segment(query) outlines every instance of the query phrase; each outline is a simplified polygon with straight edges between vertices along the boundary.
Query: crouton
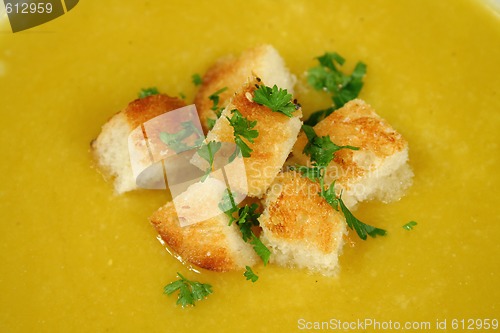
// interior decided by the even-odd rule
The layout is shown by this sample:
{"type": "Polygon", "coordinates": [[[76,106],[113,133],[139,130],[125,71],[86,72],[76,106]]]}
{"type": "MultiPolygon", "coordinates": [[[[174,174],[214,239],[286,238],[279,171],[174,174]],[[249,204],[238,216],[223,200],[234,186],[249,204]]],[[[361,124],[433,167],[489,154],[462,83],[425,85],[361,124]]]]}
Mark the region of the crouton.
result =
{"type": "MultiPolygon", "coordinates": [[[[335,188],[338,195],[341,191],[343,200],[348,208],[354,208],[358,202],[374,199],[389,202],[400,199],[407,188],[411,185],[413,174],[408,164],[408,145],[406,140],[382,118],[376,114],[372,107],[360,99],[357,99],[349,102],[317,124],[314,129],[318,136],[329,136],[332,141],[339,146],[348,145],[358,147],[358,150],[343,149],[335,153],[335,158],[326,169],[325,180],[327,184],[336,181],[335,188]]],[[[308,141],[306,135],[302,132],[294,146],[291,159],[286,164],[310,165],[310,157],[303,154],[303,150],[308,141]]]]}
{"type": "Polygon", "coordinates": [[[229,100],[239,88],[254,76],[260,77],[265,82],[271,86],[275,84],[293,94],[293,89],[296,79],[289,71],[286,67],[284,61],[275,48],[269,45],[263,45],[244,51],[239,57],[227,56],[220,59],[206,72],[202,79],[202,83],[195,97],[194,102],[196,106],[200,117],[201,123],[205,133],[209,131],[208,119],[216,120],[216,114],[212,109],[213,103],[209,98],[210,95],[227,86],[227,89],[219,95],[219,108],[224,107],[229,103],[229,100]]]}
{"type": "Polygon", "coordinates": [[[136,181],[133,176],[129,155],[128,144],[128,136],[134,129],[150,119],[165,113],[186,106],[183,100],[162,94],[158,94],[139,99],[132,102],[123,110],[117,113],[102,126],[101,132],[97,138],[91,142],[91,148],[96,160],[98,167],[106,177],[114,179],[115,193],[120,194],[132,190],[137,189],[136,181]]]}
{"type": "Polygon", "coordinates": [[[270,262],[282,266],[304,268],[327,275],[334,275],[338,269],[338,257],[341,252],[344,242],[343,238],[346,233],[346,224],[344,216],[329,205],[324,198],[318,195],[320,188],[319,184],[308,179],[293,170],[278,175],[268,191],[264,200],[264,211],[259,220],[262,231],[260,239],[271,250],[270,262]]]}
{"type": "Polygon", "coordinates": [[[180,260],[205,269],[219,272],[241,270],[248,266],[253,266],[260,260],[253,249],[251,245],[243,241],[241,233],[238,227],[235,223],[229,226],[229,218],[224,214],[220,214],[201,222],[182,227],[180,225],[173,202],[169,202],[154,213],[150,219],[151,222],[159,234],[162,241],[170,252],[174,254],[180,260]]]}
{"type": "Polygon", "coordinates": [[[274,112],[267,107],[253,102],[253,95],[257,81],[253,81],[248,83],[235,94],[228,105],[223,111],[220,118],[216,122],[213,129],[207,135],[206,142],[213,141],[234,143],[234,130],[227,118],[232,118],[232,109],[237,109],[248,121],[257,121],[254,129],[258,131],[258,137],[254,139],[254,143],[246,142],[252,150],[250,158],[243,158],[247,182],[246,187],[248,196],[261,198],[281,169],[295,142],[302,123],[300,119],[302,112],[300,108],[294,112],[291,118],[279,112],[274,112]]]}

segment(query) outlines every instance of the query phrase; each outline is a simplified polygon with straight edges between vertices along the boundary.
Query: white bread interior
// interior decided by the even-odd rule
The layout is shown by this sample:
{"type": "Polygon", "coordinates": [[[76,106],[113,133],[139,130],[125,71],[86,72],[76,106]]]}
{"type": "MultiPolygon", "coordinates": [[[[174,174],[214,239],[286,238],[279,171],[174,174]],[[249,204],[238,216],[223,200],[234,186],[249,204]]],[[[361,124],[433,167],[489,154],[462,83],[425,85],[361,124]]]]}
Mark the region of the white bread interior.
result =
{"type": "Polygon", "coordinates": [[[96,161],[97,166],[106,178],[113,178],[115,193],[120,194],[125,192],[137,189],[136,181],[133,175],[129,154],[128,143],[128,136],[134,129],[143,123],[157,116],[175,109],[185,106],[185,104],[182,100],[162,94],[158,94],[139,99],[134,100],[124,109],[113,116],[103,125],[100,133],[96,139],[91,142],[91,149],[96,161]]]}

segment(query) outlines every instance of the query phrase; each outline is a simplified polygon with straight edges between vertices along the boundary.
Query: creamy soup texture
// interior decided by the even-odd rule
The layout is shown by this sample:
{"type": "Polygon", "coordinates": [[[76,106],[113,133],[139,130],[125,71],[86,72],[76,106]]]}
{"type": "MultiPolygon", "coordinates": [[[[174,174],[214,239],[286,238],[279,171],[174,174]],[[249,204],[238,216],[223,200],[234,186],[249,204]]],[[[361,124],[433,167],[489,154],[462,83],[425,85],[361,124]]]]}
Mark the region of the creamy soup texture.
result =
{"type": "MultiPolygon", "coordinates": [[[[0,25],[0,112],[2,123],[0,134],[0,332],[299,332],[320,324],[332,330],[336,322],[372,321],[435,326],[445,320],[449,332],[454,324],[468,326],[470,319],[500,319],[500,235],[499,196],[500,16],[485,3],[470,0],[436,1],[431,0],[279,1],[109,1],[81,1],[72,11],[50,22],[24,32],[12,33],[3,15],[0,25]],[[345,70],[350,71],[359,59],[367,64],[368,72],[361,95],[408,140],[415,183],[404,198],[390,205],[377,202],[362,203],[356,213],[360,219],[388,230],[388,236],[356,242],[343,250],[339,277],[331,278],[273,266],[254,268],[261,278],[253,285],[239,273],[191,272],[167,252],[158,241],[147,218],[168,199],[165,192],[143,190],[118,196],[94,169],[88,143],[99,133],[102,123],[136,97],[140,88],[154,86],[171,95],[185,94],[190,101],[196,92],[190,75],[204,72],[218,57],[268,42],[276,47],[299,80],[297,96],[306,114],[329,105],[327,96],[307,89],[304,73],[324,51],[336,51],[347,59],[345,70]],[[175,279],[176,272],[212,285],[214,293],[194,307],[183,309],[175,305],[175,296],[162,295],[164,285],[175,279]],[[411,219],[419,223],[411,232],[401,227],[411,219]]],[[[376,331],[376,327],[368,326],[365,331],[376,331]]]]}

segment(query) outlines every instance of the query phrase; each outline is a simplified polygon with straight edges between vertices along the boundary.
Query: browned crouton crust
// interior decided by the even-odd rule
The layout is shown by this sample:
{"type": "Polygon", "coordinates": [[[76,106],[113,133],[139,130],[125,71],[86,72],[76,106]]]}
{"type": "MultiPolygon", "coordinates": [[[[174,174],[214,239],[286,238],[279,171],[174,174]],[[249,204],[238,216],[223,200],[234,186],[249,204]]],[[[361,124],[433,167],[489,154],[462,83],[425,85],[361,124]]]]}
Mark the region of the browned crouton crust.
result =
{"type": "Polygon", "coordinates": [[[202,222],[183,227],[180,226],[173,203],[169,202],[154,213],[150,220],[169,249],[187,262],[202,268],[220,272],[244,269],[246,265],[253,266],[258,260],[256,255],[251,246],[243,241],[241,233],[235,224],[228,226],[229,220],[227,216],[222,214],[202,222]]]}
{"type": "Polygon", "coordinates": [[[293,86],[295,82],[295,78],[286,68],[283,60],[275,49],[269,45],[261,45],[244,51],[239,57],[232,56],[227,56],[220,59],[206,72],[202,79],[202,83],[195,97],[194,102],[198,111],[203,129],[207,133],[209,129],[207,120],[210,119],[216,120],[216,114],[212,109],[213,103],[209,98],[210,95],[227,86],[227,89],[219,95],[219,101],[218,108],[224,108],[229,102],[229,100],[239,88],[254,77],[252,76],[257,76],[272,85],[275,84],[293,94],[293,86]]]}

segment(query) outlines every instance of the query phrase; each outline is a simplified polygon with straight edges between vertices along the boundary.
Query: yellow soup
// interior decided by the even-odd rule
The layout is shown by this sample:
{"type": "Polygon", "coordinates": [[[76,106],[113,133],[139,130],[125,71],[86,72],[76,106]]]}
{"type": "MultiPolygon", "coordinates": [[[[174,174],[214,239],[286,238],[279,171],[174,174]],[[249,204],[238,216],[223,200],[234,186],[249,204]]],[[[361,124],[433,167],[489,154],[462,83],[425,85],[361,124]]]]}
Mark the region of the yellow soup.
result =
{"type": "Polygon", "coordinates": [[[0,178],[0,332],[296,332],[320,327],[330,331],[348,324],[352,331],[377,331],[405,326],[463,331],[472,324],[486,327],[500,317],[500,220],[497,206],[499,195],[500,25],[499,14],[482,2],[461,0],[447,1],[424,0],[416,1],[369,0],[361,1],[190,1],[82,1],[66,15],[27,31],[12,34],[4,16],[0,25],[0,112],[2,120],[0,178]],[[274,44],[301,82],[297,94],[306,114],[328,105],[328,96],[305,89],[304,71],[315,64],[314,57],[333,50],[347,58],[347,72],[360,60],[367,64],[368,72],[361,95],[410,142],[410,161],[415,173],[414,184],[402,200],[389,204],[374,202],[362,204],[356,213],[360,219],[388,230],[388,235],[346,246],[340,259],[341,270],[337,279],[262,264],[254,269],[261,278],[254,284],[245,280],[241,273],[190,272],[160,245],[147,218],[166,201],[166,192],[144,190],[117,196],[93,167],[88,145],[105,121],[135,98],[140,88],[154,86],[171,95],[185,94],[190,101],[195,91],[190,75],[203,72],[220,56],[263,43],[274,44]],[[175,279],[176,273],[213,285],[214,293],[194,307],[183,309],[175,305],[176,297],[163,295],[163,286],[175,279]],[[401,227],[412,219],[419,223],[411,232],[401,227]]]}

